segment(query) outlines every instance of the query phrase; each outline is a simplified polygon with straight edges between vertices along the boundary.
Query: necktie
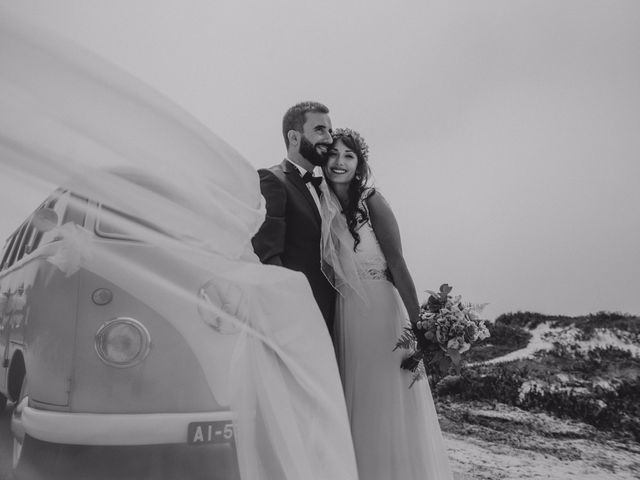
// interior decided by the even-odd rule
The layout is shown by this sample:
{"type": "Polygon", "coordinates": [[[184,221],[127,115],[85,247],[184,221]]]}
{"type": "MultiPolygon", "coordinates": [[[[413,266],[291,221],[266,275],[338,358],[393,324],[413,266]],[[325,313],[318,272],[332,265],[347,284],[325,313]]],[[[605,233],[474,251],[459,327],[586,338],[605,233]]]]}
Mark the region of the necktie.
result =
{"type": "Polygon", "coordinates": [[[320,185],[323,181],[323,177],[319,176],[315,176],[310,173],[311,172],[306,172],[303,176],[302,178],[305,183],[305,184],[310,183],[313,185],[319,197],[321,194],[320,185]]]}

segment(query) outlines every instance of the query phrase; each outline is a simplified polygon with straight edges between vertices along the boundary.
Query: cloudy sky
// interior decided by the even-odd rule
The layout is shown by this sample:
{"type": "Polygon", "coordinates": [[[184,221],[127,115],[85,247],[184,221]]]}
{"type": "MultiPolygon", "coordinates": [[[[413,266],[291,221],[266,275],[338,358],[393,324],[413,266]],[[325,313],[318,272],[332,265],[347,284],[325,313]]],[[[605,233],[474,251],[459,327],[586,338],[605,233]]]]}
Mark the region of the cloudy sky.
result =
{"type": "MultiPolygon", "coordinates": [[[[573,315],[606,310],[640,314],[640,58],[640,3],[634,0],[467,0],[339,1],[237,0],[0,0],[0,6],[73,40],[137,76],[178,103],[243,154],[257,168],[279,163],[285,153],[280,128],[283,111],[300,100],[314,99],[329,105],[334,126],[349,126],[360,131],[370,144],[370,160],[377,186],[393,206],[402,230],[405,254],[420,292],[447,282],[470,302],[491,302],[485,313],[490,319],[504,312],[523,310],[573,315]]],[[[42,193],[27,191],[16,178],[0,178],[0,234],[5,238],[40,200],[42,193]]]]}

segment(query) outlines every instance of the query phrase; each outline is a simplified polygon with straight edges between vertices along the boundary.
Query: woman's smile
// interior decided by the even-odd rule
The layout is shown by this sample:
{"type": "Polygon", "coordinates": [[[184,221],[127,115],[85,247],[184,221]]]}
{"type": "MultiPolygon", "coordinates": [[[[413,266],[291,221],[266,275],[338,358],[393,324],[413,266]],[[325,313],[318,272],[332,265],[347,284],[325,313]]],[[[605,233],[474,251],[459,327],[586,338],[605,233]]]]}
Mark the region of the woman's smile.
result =
{"type": "Polygon", "coordinates": [[[327,163],[325,167],[325,175],[330,183],[344,183],[348,184],[354,178],[358,162],[357,155],[341,141],[337,141],[328,152],[327,159],[327,163]]]}

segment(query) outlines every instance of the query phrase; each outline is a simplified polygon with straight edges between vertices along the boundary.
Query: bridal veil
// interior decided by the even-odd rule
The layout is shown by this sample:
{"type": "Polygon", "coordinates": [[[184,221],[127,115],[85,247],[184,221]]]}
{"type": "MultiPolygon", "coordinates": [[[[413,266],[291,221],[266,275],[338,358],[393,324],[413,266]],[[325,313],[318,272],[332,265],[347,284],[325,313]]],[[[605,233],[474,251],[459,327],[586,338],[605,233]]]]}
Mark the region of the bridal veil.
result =
{"type": "MultiPolygon", "coordinates": [[[[264,219],[264,207],[254,167],[180,108],[135,78],[69,42],[5,15],[0,20],[0,169],[3,175],[28,188],[52,189],[61,186],[139,217],[155,228],[139,227],[135,236],[157,248],[173,260],[210,268],[211,280],[204,288],[207,308],[240,330],[228,377],[231,408],[235,414],[238,455],[242,480],[355,480],[357,476],[345,405],[330,338],[307,283],[298,272],[261,265],[251,250],[250,240],[264,219]]],[[[80,266],[113,279],[119,276],[172,288],[176,295],[192,299],[195,309],[198,292],[187,291],[179,282],[155,274],[152,268],[82,242],[83,233],[68,229],[59,233],[75,255],[62,255],[57,265],[70,275],[80,266]]],[[[219,381],[208,341],[215,332],[205,321],[189,324],[178,318],[170,318],[192,348],[211,383],[219,381]]]]}

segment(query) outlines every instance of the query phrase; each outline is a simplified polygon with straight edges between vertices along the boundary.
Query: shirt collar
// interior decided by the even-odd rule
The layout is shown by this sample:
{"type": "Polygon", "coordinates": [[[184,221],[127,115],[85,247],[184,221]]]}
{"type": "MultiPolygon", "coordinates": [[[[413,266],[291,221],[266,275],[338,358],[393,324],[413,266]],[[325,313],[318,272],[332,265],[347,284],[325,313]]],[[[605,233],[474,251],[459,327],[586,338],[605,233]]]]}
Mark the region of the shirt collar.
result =
{"type": "MultiPolygon", "coordinates": [[[[287,157],[284,158],[293,165],[299,172],[301,177],[308,172],[307,170],[295,163],[287,157]]],[[[315,175],[315,173],[312,169],[311,174],[314,175],[315,175]]]]}

